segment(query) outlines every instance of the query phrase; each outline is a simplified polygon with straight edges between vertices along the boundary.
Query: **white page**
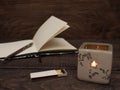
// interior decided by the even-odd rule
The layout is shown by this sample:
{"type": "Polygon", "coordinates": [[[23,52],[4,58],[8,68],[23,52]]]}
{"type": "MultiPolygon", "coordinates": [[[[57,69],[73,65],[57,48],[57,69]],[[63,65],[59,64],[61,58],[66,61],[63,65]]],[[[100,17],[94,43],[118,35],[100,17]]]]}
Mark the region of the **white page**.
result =
{"type": "Polygon", "coordinates": [[[33,40],[35,44],[37,50],[40,50],[45,43],[46,43],[52,38],[60,32],[60,30],[63,30],[61,31],[66,30],[62,28],[68,27],[67,23],[53,16],[51,16],[38,30],[33,38],[33,40]]]}
{"type": "Polygon", "coordinates": [[[54,38],[52,39],[45,44],[41,49],[40,51],[45,51],[58,50],[77,50],[77,49],[65,40],[62,38],[54,38]]]}
{"type": "MultiPolygon", "coordinates": [[[[11,42],[5,43],[1,43],[0,46],[0,57],[6,57],[12,53],[18,50],[28,44],[34,41],[30,40],[20,40],[22,41],[11,42]]],[[[37,52],[35,45],[34,44],[29,48],[20,53],[19,54],[19,55],[28,53],[37,52]]]]}
{"type": "Polygon", "coordinates": [[[66,49],[64,48],[68,49],[74,49],[74,47],[64,40],[61,41],[60,39],[51,39],[54,37],[68,28],[69,28],[69,27],[66,22],[63,21],[53,16],[51,16],[38,30],[35,35],[34,34],[33,40],[24,40],[12,42],[5,43],[1,43],[0,46],[0,57],[5,57],[16,51],[25,46],[31,42],[35,43],[32,45],[33,46],[29,48],[18,54],[16,55],[26,54],[30,53],[37,52],[43,47],[44,49],[45,47],[47,48],[43,50],[49,50],[54,49],[52,50],[66,49]],[[52,43],[54,44],[52,45],[51,43],[51,46],[49,46],[51,42],[52,43]],[[58,43],[61,45],[56,44],[58,43]],[[45,44],[47,43],[48,45],[45,44]],[[48,42],[49,40],[50,42],[48,42]],[[64,44],[64,47],[63,46],[64,44]]]}

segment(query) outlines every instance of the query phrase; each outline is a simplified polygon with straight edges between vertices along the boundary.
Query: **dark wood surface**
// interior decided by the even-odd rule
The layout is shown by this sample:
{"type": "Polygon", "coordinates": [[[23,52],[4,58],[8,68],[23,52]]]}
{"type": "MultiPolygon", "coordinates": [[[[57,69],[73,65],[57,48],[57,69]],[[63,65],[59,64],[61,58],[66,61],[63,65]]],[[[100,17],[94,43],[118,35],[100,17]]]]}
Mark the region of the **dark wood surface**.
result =
{"type": "Polygon", "coordinates": [[[12,38],[10,39],[14,38],[18,40],[32,38],[35,33],[41,24],[52,15],[53,15],[68,22],[69,26],[70,24],[70,29],[66,31],[59,35],[65,38],[72,39],[95,39],[93,38],[102,39],[111,39],[115,38],[116,39],[120,38],[120,1],[118,0],[0,0],[0,34],[1,32],[0,39],[12,38]]]}
{"type": "Polygon", "coordinates": [[[72,44],[78,48],[81,44],[83,42],[91,41],[100,42],[107,42],[113,44],[114,49],[113,56],[113,64],[112,71],[111,80],[110,84],[106,85],[104,85],[93,83],[81,81],[77,79],[77,54],[66,55],[60,56],[42,57],[42,63],[39,63],[37,58],[26,59],[22,60],[17,60],[6,64],[0,63],[0,90],[120,90],[120,0],[0,0],[0,42],[4,42],[13,41],[32,38],[37,30],[43,22],[47,19],[52,15],[54,15],[59,18],[64,20],[67,21],[71,28],[67,30],[59,35],[58,37],[62,37],[66,39],[72,44]],[[29,75],[31,72],[40,71],[51,69],[58,69],[60,68],[64,68],[68,71],[68,75],[67,77],[59,78],[47,78],[43,79],[31,80],[30,79],[29,75]]]}
{"type": "Polygon", "coordinates": [[[108,85],[104,85],[93,83],[77,80],[77,54],[73,54],[67,55],[56,56],[42,57],[42,63],[38,62],[38,60],[37,58],[25,59],[13,61],[9,63],[3,64],[2,62],[0,65],[0,90],[120,90],[120,51],[120,44],[119,40],[95,40],[91,39],[93,40],[68,40],[69,42],[78,48],[81,44],[82,43],[87,41],[96,42],[105,42],[110,43],[112,44],[114,48],[113,57],[113,63],[111,79],[110,83],[108,85]],[[60,78],[55,77],[32,80],[31,80],[29,76],[31,72],[36,72],[53,69],[61,69],[59,68],[63,68],[67,70],[69,76],[60,78]]]}

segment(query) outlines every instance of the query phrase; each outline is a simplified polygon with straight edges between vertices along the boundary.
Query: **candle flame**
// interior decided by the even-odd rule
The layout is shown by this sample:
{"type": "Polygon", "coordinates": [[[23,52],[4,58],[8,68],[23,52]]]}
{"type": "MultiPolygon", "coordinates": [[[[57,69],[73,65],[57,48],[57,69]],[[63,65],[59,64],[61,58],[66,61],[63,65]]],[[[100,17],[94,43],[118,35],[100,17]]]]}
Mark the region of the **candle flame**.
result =
{"type": "Polygon", "coordinates": [[[96,49],[100,49],[99,45],[97,45],[96,49]]]}
{"type": "Polygon", "coordinates": [[[96,68],[98,64],[95,60],[91,62],[91,67],[96,68]]]}

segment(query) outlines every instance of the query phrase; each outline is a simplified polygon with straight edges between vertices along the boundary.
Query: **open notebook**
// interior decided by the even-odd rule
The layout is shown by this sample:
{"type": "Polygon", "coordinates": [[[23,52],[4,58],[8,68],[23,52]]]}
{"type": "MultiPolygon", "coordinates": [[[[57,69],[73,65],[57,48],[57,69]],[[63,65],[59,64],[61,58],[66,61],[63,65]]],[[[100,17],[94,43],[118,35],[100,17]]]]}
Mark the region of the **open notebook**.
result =
{"type": "Polygon", "coordinates": [[[10,54],[14,52],[28,44],[32,42],[33,42],[33,45],[29,48],[25,50],[18,54],[19,55],[23,55],[36,52],[50,51],[54,51],[55,49],[55,51],[59,50],[63,51],[61,50],[76,50],[76,48],[70,44],[65,40],[62,38],[54,38],[54,37],[62,32],[68,28],[70,27],[66,24],[68,23],[64,21],[59,19],[54,16],[49,17],[51,18],[47,18],[49,19],[44,22],[46,23],[43,23],[37,31],[32,40],[24,40],[12,42],[5,43],[1,43],[0,46],[0,57],[6,57],[10,54]]]}

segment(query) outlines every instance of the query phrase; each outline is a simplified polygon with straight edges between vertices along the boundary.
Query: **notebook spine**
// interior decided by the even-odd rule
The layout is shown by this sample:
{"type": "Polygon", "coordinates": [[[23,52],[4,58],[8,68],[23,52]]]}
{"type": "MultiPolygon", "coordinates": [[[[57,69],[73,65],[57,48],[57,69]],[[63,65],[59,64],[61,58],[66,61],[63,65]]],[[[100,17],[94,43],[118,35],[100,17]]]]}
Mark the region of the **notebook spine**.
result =
{"type": "MultiPolygon", "coordinates": [[[[32,53],[21,55],[16,56],[12,57],[12,60],[27,59],[30,58],[37,58],[41,59],[41,56],[48,56],[61,55],[75,54],[77,54],[79,52],[76,50],[73,51],[62,51],[48,52],[42,52],[36,53],[32,53]]],[[[4,61],[5,58],[0,58],[0,61],[4,61]]]]}

